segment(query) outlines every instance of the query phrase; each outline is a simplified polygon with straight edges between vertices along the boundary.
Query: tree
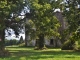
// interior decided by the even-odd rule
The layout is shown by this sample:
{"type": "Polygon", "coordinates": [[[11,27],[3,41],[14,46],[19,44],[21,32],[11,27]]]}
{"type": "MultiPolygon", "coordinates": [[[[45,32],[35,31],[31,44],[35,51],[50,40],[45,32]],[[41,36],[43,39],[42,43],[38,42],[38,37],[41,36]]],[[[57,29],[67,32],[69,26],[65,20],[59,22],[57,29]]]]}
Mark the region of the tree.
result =
{"type": "Polygon", "coordinates": [[[4,42],[5,43],[4,38],[5,38],[5,29],[10,28],[10,27],[13,28],[15,30],[15,34],[18,34],[16,30],[18,30],[20,28],[17,29],[14,27],[15,24],[17,26],[17,23],[20,22],[18,20],[20,20],[20,19],[18,19],[18,17],[20,15],[20,13],[24,7],[24,0],[0,0],[0,51],[4,53],[4,50],[5,50],[4,42]],[[13,26],[13,27],[12,27],[13,26]],[[16,29],[16,30],[15,29],[16,29]]]}
{"type": "MultiPolygon", "coordinates": [[[[60,1],[48,0],[33,0],[35,1],[31,0],[28,0],[30,9],[30,12],[32,16],[29,21],[29,23],[31,26],[30,25],[31,29],[30,34],[29,32],[30,37],[34,35],[34,37],[35,35],[38,40],[38,46],[36,46],[40,49],[41,49],[44,47],[45,41],[44,43],[44,39],[46,36],[49,37],[54,36],[54,38],[58,36],[59,36],[58,29],[60,27],[58,19],[56,18],[54,14],[54,10],[60,6],[57,4],[60,4],[60,1]]],[[[28,28],[27,31],[29,30],[28,28]]]]}
{"type": "Polygon", "coordinates": [[[21,36],[19,41],[19,45],[20,44],[24,42],[23,40],[23,37],[21,36]]]}
{"type": "MultiPolygon", "coordinates": [[[[80,25],[79,26],[80,22],[79,24],[80,16],[80,6],[79,8],[80,4],[80,1],[78,0],[66,0],[65,4],[64,5],[64,9],[63,13],[66,20],[68,24],[66,30],[65,29],[66,37],[64,37],[68,39],[66,40],[72,40],[70,41],[75,42],[71,45],[73,46],[75,43],[76,40],[78,40],[78,36],[79,36],[76,32],[78,29],[80,25]]],[[[68,45],[68,47],[69,47],[69,46],[68,45]]]]}

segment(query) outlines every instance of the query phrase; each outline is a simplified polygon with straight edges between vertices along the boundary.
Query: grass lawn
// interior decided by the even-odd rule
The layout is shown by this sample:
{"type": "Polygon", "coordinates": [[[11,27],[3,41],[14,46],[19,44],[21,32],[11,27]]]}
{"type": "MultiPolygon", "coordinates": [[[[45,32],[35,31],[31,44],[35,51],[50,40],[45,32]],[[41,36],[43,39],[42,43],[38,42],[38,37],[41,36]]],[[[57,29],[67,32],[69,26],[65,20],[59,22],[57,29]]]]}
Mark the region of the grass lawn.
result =
{"type": "Polygon", "coordinates": [[[27,48],[23,47],[6,47],[6,49],[8,49],[11,54],[10,56],[6,57],[0,57],[0,60],[80,60],[80,52],[70,51],[71,50],[65,51],[61,51],[61,49],[56,49],[52,48],[54,49],[50,48],[46,50],[34,50],[34,48],[32,47],[25,47],[27,48]]]}

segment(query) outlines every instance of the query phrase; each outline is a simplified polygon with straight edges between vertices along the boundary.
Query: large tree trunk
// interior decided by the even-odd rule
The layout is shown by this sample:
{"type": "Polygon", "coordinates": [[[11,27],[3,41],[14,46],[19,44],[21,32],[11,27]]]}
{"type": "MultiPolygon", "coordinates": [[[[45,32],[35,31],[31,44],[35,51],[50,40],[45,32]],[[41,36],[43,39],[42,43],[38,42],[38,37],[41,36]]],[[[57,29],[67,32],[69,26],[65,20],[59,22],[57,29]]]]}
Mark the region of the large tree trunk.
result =
{"type": "Polygon", "coordinates": [[[44,38],[44,34],[40,34],[39,37],[38,43],[38,47],[39,49],[43,49],[43,48],[45,44],[44,38]]]}
{"type": "Polygon", "coordinates": [[[1,57],[6,56],[10,55],[10,53],[6,50],[5,49],[5,29],[1,29],[0,32],[0,57],[3,56],[1,57]]]}
{"type": "Polygon", "coordinates": [[[6,50],[5,49],[5,40],[4,42],[5,36],[5,31],[4,30],[6,29],[1,29],[0,32],[0,51],[6,50]]]}
{"type": "Polygon", "coordinates": [[[30,36],[29,35],[25,35],[25,46],[28,46],[29,44],[30,36]]]}
{"type": "Polygon", "coordinates": [[[25,46],[27,46],[27,36],[25,34],[25,46]]]}
{"type": "Polygon", "coordinates": [[[6,30],[2,29],[0,31],[0,57],[3,56],[8,56],[9,54],[9,52],[5,50],[5,31],[6,30]]]}

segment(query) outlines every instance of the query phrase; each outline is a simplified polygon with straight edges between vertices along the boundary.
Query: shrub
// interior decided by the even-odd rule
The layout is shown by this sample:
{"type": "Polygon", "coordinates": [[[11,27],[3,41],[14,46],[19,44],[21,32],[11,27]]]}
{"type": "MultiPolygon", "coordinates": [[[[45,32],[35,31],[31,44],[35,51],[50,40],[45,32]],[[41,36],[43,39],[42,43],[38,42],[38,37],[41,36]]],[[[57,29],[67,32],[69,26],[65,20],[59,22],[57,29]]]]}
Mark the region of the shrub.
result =
{"type": "Polygon", "coordinates": [[[75,41],[73,40],[67,40],[67,42],[66,40],[64,44],[63,44],[61,49],[64,50],[72,50],[76,48],[75,43],[75,41]]]}
{"type": "Polygon", "coordinates": [[[5,44],[6,46],[13,45],[17,45],[18,44],[18,40],[12,39],[14,40],[5,40],[5,44]]]}
{"type": "Polygon", "coordinates": [[[5,44],[6,46],[10,45],[9,40],[5,40],[5,44]]]}
{"type": "Polygon", "coordinates": [[[79,51],[80,53],[80,45],[78,45],[78,49],[75,51],[79,51]]]}
{"type": "Polygon", "coordinates": [[[19,41],[18,44],[20,44],[24,43],[23,37],[21,36],[19,41]]]}
{"type": "Polygon", "coordinates": [[[17,46],[24,47],[25,47],[25,43],[22,43],[17,46]]]}

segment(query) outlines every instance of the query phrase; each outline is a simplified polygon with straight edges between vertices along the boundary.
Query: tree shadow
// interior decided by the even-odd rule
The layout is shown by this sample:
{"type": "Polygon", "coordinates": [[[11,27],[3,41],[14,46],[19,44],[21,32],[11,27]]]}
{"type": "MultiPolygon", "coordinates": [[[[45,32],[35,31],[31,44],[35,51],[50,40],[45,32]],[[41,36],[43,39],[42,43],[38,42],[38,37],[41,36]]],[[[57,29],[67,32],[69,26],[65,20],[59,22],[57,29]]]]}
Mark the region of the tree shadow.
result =
{"type": "MultiPolygon", "coordinates": [[[[36,60],[41,59],[54,58],[64,58],[62,57],[67,58],[74,58],[78,56],[79,57],[80,56],[80,52],[72,51],[71,50],[65,51],[59,50],[58,52],[56,49],[54,50],[55,49],[51,50],[36,50],[30,49],[32,50],[9,50],[11,55],[12,56],[4,57],[9,60],[15,60],[13,59],[18,60],[24,60],[22,59],[27,60],[36,60]]],[[[3,58],[2,57],[2,59],[3,59],[3,58]]]]}

